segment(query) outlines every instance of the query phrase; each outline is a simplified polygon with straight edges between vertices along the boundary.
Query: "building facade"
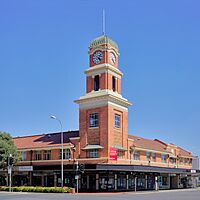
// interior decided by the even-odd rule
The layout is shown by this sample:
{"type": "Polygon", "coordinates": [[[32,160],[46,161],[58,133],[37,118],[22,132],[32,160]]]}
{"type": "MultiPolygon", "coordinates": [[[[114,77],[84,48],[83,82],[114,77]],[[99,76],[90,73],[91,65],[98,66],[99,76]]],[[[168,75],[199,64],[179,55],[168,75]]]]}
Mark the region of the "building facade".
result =
{"type": "MultiPolygon", "coordinates": [[[[89,68],[85,70],[86,80],[86,94],[75,101],[79,106],[79,131],[64,132],[64,150],[63,154],[64,162],[64,186],[74,187],[76,183],[75,179],[75,175],[77,175],[75,163],[83,164],[84,168],[83,172],[78,175],[79,190],[83,191],[111,191],[134,190],[152,190],[156,188],[163,189],[192,187],[192,161],[193,157],[191,153],[173,144],[167,144],[157,139],[151,140],[128,134],[128,107],[132,105],[121,93],[121,78],[123,74],[120,70],[118,64],[119,49],[117,44],[109,37],[104,35],[93,40],[89,47],[89,68]]],[[[13,185],[24,185],[61,186],[61,133],[53,133],[32,136],[14,138],[15,143],[22,156],[22,161],[14,168],[13,185]]],[[[0,184],[5,184],[7,175],[6,171],[0,171],[1,177],[0,184]]]]}

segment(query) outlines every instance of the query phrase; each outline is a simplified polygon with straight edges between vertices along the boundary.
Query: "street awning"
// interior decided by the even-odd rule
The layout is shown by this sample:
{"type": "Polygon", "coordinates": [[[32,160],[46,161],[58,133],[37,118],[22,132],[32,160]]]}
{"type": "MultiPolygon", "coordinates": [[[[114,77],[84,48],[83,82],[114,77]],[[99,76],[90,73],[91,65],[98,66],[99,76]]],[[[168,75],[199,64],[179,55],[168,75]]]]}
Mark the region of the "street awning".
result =
{"type": "Polygon", "coordinates": [[[83,148],[81,149],[83,150],[87,150],[98,149],[102,149],[105,148],[99,145],[87,145],[83,148]]]}

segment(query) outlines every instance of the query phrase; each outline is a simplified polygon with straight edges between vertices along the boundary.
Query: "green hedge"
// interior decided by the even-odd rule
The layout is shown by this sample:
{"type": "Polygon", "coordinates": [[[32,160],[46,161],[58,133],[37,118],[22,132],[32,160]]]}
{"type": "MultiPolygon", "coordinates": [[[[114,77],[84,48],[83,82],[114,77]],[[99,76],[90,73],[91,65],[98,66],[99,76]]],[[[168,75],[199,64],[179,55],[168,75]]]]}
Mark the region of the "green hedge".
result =
{"type": "MultiPolygon", "coordinates": [[[[64,187],[65,188],[57,187],[39,187],[35,186],[37,187],[29,186],[21,186],[17,187],[12,187],[12,191],[15,192],[35,192],[50,193],[66,193],[70,192],[70,188],[64,187]]],[[[3,186],[1,188],[0,186],[0,191],[9,191],[9,187],[3,186]]]]}

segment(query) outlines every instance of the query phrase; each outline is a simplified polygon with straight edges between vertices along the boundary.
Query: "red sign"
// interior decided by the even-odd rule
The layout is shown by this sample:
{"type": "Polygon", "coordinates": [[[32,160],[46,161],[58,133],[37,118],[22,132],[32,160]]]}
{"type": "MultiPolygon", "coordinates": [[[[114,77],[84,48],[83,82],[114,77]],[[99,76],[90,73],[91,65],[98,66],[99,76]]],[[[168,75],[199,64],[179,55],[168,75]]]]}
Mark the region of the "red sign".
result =
{"type": "Polygon", "coordinates": [[[110,160],[114,160],[117,161],[118,149],[116,148],[110,147],[110,160]]]}

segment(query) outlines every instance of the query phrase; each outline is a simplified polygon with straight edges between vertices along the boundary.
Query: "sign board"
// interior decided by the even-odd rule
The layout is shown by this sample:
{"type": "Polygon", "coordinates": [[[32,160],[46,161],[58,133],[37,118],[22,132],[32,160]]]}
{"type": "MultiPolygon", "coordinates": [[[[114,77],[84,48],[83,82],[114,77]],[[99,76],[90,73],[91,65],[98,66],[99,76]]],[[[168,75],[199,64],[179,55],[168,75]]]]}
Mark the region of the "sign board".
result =
{"type": "Polygon", "coordinates": [[[77,175],[76,174],[75,179],[79,179],[79,176],[77,175]]]}
{"type": "Polygon", "coordinates": [[[116,148],[110,147],[110,160],[117,161],[118,149],[116,148]]]}
{"type": "Polygon", "coordinates": [[[18,170],[22,172],[23,170],[23,172],[28,171],[33,171],[33,166],[20,166],[19,165],[18,170]]]}
{"type": "Polygon", "coordinates": [[[8,174],[11,175],[12,171],[12,167],[8,166],[8,174]]]}

